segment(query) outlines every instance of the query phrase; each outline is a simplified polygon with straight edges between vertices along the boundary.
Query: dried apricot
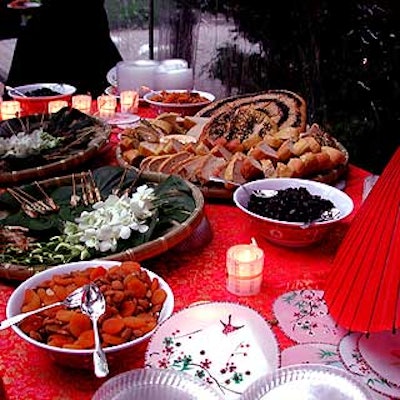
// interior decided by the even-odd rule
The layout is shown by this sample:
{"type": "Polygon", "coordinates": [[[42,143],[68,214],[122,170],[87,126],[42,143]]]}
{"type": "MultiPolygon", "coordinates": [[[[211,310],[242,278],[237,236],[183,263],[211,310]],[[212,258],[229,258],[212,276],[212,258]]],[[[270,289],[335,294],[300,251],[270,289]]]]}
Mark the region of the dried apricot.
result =
{"type": "Polygon", "coordinates": [[[117,334],[122,331],[125,326],[125,324],[122,318],[111,318],[107,319],[103,322],[102,327],[103,332],[114,335],[115,334],[117,334]]]}
{"type": "Polygon", "coordinates": [[[86,315],[80,313],[74,312],[74,314],[71,318],[69,324],[69,329],[73,336],[78,337],[82,334],[81,333],[91,328],[91,323],[90,318],[86,315]]]}

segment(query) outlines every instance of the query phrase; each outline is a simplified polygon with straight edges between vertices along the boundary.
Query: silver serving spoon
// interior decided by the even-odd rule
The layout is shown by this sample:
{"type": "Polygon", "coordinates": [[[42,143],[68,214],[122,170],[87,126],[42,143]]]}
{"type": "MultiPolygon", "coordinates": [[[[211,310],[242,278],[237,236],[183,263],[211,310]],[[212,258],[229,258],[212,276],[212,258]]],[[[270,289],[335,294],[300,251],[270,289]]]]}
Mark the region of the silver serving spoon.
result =
{"type": "Polygon", "coordinates": [[[324,211],[319,218],[316,219],[305,223],[300,226],[300,228],[305,229],[309,228],[309,227],[318,222],[321,222],[333,220],[338,219],[341,214],[340,210],[339,209],[334,207],[334,208],[324,211]]]}
{"type": "Polygon", "coordinates": [[[90,317],[93,327],[95,344],[95,348],[93,352],[93,356],[94,372],[97,377],[104,377],[108,375],[109,371],[107,360],[103,348],[102,350],[98,327],[98,320],[101,315],[103,315],[106,309],[106,302],[104,297],[98,286],[92,283],[86,286],[83,295],[81,306],[81,311],[90,317]]]}
{"type": "Polygon", "coordinates": [[[30,316],[41,312],[54,307],[62,305],[68,308],[75,308],[81,306],[82,296],[84,291],[84,287],[79,287],[68,295],[63,301],[57,302],[34,310],[16,315],[5,320],[0,323],[0,331],[22,321],[24,319],[30,316]]]}
{"type": "Polygon", "coordinates": [[[219,177],[212,176],[208,179],[211,181],[220,183],[224,183],[239,187],[241,187],[246,191],[249,196],[253,194],[259,197],[262,197],[267,198],[275,196],[278,192],[276,190],[270,189],[262,189],[252,190],[250,191],[247,187],[242,184],[232,181],[224,179],[219,177]]]}

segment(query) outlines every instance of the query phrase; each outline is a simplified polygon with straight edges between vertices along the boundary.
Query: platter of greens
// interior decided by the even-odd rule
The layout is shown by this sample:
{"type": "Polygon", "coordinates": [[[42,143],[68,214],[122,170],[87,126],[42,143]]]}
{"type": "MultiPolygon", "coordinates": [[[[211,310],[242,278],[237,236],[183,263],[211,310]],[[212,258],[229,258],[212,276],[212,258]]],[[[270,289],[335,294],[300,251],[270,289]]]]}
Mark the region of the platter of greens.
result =
{"type": "Polygon", "coordinates": [[[17,184],[34,179],[44,179],[64,173],[81,165],[98,154],[101,149],[108,141],[111,130],[110,125],[96,118],[81,112],[77,109],[65,107],[53,114],[37,114],[0,121],[0,184],[17,184]]]}
{"type": "Polygon", "coordinates": [[[10,188],[0,195],[0,278],[19,280],[23,280],[37,272],[52,266],[80,260],[102,259],[142,261],[156,256],[177,245],[189,237],[200,224],[204,216],[204,199],[199,189],[188,182],[178,177],[152,173],[141,174],[134,170],[120,167],[107,166],[94,170],[10,188]]]}

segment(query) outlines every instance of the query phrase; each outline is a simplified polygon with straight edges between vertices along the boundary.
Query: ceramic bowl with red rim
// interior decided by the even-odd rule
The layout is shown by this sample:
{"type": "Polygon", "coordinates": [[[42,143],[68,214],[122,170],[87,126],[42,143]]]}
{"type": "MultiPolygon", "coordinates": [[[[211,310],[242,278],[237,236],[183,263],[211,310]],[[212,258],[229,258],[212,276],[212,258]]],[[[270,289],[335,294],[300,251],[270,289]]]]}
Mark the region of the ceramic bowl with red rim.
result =
{"type": "Polygon", "coordinates": [[[48,105],[51,101],[60,100],[64,100],[70,103],[72,96],[76,91],[76,87],[68,84],[58,83],[37,83],[35,84],[29,84],[15,87],[8,90],[8,94],[11,98],[20,102],[21,106],[21,111],[23,115],[40,114],[48,114],[48,105]]]}
{"type": "MultiPolygon", "coordinates": [[[[22,283],[12,294],[7,302],[6,313],[7,319],[21,313],[21,308],[24,303],[25,296],[28,289],[37,289],[39,286],[46,287],[46,281],[52,279],[57,275],[70,274],[74,271],[83,271],[92,268],[103,268],[108,271],[110,269],[122,263],[115,261],[94,260],[90,261],[84,261],[65,264],[49,268],[33,276],[22,283]]],[[[153,329],[142,335],[128,341],[114,345],[103,346],[111,371],[113,366],[118,364],[125,359],[129,359],[129,355],[133,354],[137,346],[151,337],[156,328],[172,314],[174,306],[174,297],[171,289],[167,283],[159,276],[151,271],[141,268],[142,270],[146,272],[150,280],[157,279],[159,283],[159,287],[165,291],[166,297],[158,314],[157,324],[153,329]]],[[[34,338],[23,331],[23,321],[19,324],[11,327],[19,337],[33,346],[42,350],[49,355],[52,360],[59,364],[75,368],[86,369],[93,369],[93,348],[77,349],[72,346],[62,347],[45,343],[34,338]]],[[[104,329],[103,322],[100,316],[99,323],[100,335],[104,344],[104,329]]],[[[64,335],[69,335],[69,328],[60,331],[59,334],[64,335]]],[[[69,310],[63,306],[59,306],[58,310],[69,310]]],[[[106,315],[110,306],[109,302],[106,298],[107,302],[106,315]]],[[[122,305],[122,301],[118,306],[113,305],[118,310],[122,305]]],[[[123,313],[119,311],[116,317],[120,317],[123,313]]],[[[122,332],[112,336],[122,336],[122,332]]],[[[95,279],[93,281],[99,285],[95,279]]],[[[79,335],[75,337],[79,340],[79,335]]],[[[42,324],[46,324],[43,320],[42,324]]],[[[53,333],[58,334],[54,330],[53,333]]],[[[72,327],[70,332],[73,332],[72,327]]]]}
{"type": "MultiPolygon", "coordinates": [[[[353,210],[354,206],[352,199],[344,192],[330,185],[310,180],[293,178],[270,178],[253,181],[245,184],[237,188],[234,193],[233,199],[237,207],[250,217],[258,234],[273,243],[284,246],[291,247],[305,247],[319,242],[326,237],[327,234],[343,220],[350,215],[353,210]],[[253,209],[249,209],[250,199],[251,195],[257,193],[260,195],[272,196],[280,191],[284,191],[290,188],[305,188],[310,196],[319,196],[320,199],[329,200],[334,206],[328,210],[332,210],[332,217],[327,217],[326,220],[320,220],[316,218],[310,221],[292,222],[290,217],[277,219],[265,216],[265,210],[256,211],[253,209]]],[[[271,202],[267,199],[261,199],[260,202],[262,208],[272,207],[271,202]]],[[[295,207],[288,213],[297,212],[295,207]]],[[[300,204],[298,210],[299,214],[303,204],[300,204]]],[[[274,209],[270,210],[273,216],[274,209]]]]}
{"type": "Polygon", "coordinates": [[[172,112],[177,113],[183,116],[193,116],[204,107],[208,105],[215,100],[215,96],[208,92],[193,90],[162,90],[160,91],[151,91],[143,96],[144,101],[149,104],[151,108],[155,109],[158,114],[166,112],[172,112]]]}

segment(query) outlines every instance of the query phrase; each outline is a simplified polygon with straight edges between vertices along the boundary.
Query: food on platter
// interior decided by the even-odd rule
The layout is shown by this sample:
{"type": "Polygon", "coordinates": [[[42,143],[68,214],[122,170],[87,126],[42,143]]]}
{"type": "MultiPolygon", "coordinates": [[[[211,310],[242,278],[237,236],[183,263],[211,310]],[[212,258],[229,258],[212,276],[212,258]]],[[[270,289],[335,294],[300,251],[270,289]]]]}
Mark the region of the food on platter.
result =
{"type": "Polygon", "coordinates": [[[138,261],[157,255],[188,237],[201,221],[203,214],[203,199],[199,190],[178,177],[161,176],[160,174],[145,174],[137,175],[137,171],[108,166],[91,171],[19,187],[9,188],[0,197],[0,207],[2,214],[0,221],[0,237],[7,239],[7,246],[0,246],[0,273],[13,270],[12,266],[31,274],[51,266],[73,261],[110,258],[116,260],[134,259],[138,261]]]}
{"type": "MultiPolygon", "coordinates": [[[[330,183],[336,180],[345,171],[348,161],[348,154],[342,145],[315,123],[310,126],[306,125],[306,105],[304,100],[297,94],[284,90],[272,90],[262,94],[220,100],[207,107],[191,120],[196,123],[196,118],[201,118],[204,125],[193,135],[196,126],[190,128],[189,135],[191,139],[185,142],[176,139],[166,140],[170,135],[181,134],[178,115],[167,114],[168,125],[164,120],[149,120],[146,127],[141,126],[133,130],[123,132],[118,156],[123,165],[128,164],[145,171],[153,171],[179,175],[205,189],[216,186],[213,177],[217,177],[240,184],[260,178],[291,177],[301,177],[330,183]],[[173,123],[169,124],[172,117],[173,123]]],[[[231,191],[233,186],[225,183],[225,190],[231,191]]]]}
{"type": "MultiPolygon", "coordinates": [[[[105,297],[106,303],[106,311],[99,321],[99,329],[102,347],[114,346],[134,340],[153,330],[157,326],[159,314],[167,297],[167,293],[160,285],[159,280],[155,277],[151,279],[146,270],[141,268],[139,263],[131,261],[126,261],[109,268],[104,268],[101,264],[80,270],[75,270],[68,273],[60,273],[41,283],[36,288],[29,288],[25,290],[21,312],[28,312],[47,305],[62,301],[72,292],[82,286],[91,283],[96,284],[105,297]]],[[[94,338],[90,318],[78,309],[68,309],[60,305],[29,317],[22,321],[19,325],[20,329],[33,339],[52,346],[68,349],[90,349],[94,347],[94,338]]]]}
{"type": "Polygon", "coordinates": [[[207,102],[210,100],[197,92],[185,91],[166,91],[164,90],[148,97],[148,99],[154,102],[168,103],[179,104],[187,104],[207,102]]]}
{"type": "Polygon", "coordinates": [[[37,179],[47,177],[66,170],[71,167],[75,167],[97,154],[100,148],[107,143],[111,129],[109,125],[75,109],[64,108],[56,113],[50,114],[43,114],[11,119],[0,122],[0,183],[14,183],[29,179],[37,179]]]}

